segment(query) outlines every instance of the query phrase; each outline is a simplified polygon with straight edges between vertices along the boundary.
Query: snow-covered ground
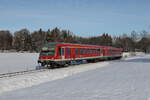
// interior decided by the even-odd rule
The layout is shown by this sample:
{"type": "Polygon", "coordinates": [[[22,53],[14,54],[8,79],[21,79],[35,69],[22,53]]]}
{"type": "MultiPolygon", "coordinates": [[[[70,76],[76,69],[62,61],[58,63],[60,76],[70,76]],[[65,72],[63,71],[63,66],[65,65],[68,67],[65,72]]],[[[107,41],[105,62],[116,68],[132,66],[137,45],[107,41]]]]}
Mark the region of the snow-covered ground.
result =
{"type": "MultiPolygon", "coordinates": [[[[0,94],[0,100],[150,100],[150,56],[148,55],[143,57],[125,60],[110,62],[110,64],[106,65],[108,67],[97,68],[93,70],[91,70],[77,74],[72,75],[63,79],[48,82],[40,84],[41,85],[33,86],[28,88],[16,90],[11,92],[6,92],[2,94],[0,94]]],[[[98,63],[94,64],[82,65],[86,67],[86,66],[91,67],[100,66],[101,64],[102,63],[98,63]]],[[[79,65],[81,69],[81,67],[83,66],[79,65]]],[[[42,74],[39,74],[39,78],[40,76],[42,74]]]]}
{"type": "MultiPolygon", "coordinates": [[[[37,53],[0,53],[0,74],[5,73],[12,72],[21,71],[34,69],[38,66],[37,62],[39,54],[37,53]]],[[[123,57],[131,57],[132,55],[132,53],[125,52],[124,54],[123,52],[123,57]]],[[[144,53],[136,53],[136,55],[141,55],[144,53]]]]}
{"type": "Polygon", "coordinates": [[[91,63],[86,64],[70,66],[65,68],[57,69],[48,70],[43,72],[39,72],[28,74],[15,76],[15,77],[6,78],[0,79],[0,94],[8,91],[11,91],[22,88],[30,87],[41,84],[42,83],[54,80],[61,79],[68,76],[71,76],[78,73],[83,72],[90,70],[92,70],[98,68],[103,67],[109,64],[109,62],[98,62],[100,63],[91,64],[93,63],[89,64],[91,63]]]}
{"type": "Polygon", "coordinates": [[[144,56],[146,54],[143,52],[123,52],[122,57],[123,55],[123,58],[133,57],[136,56],[144,56]]]}
{"type": "MultiPolygon", "coordinates": [[[[0,93],[2,93],[8,91],[16,90],[17,89],[29,87],[40,84],[45,82],[54,80],[66,77],[77,73],[87,71],[89,70],[99,68],[108,65],[109,63],[107,60],[106,62],[102,62],[93,64],[90,64],[78,65],[67,68],[58,69],[42,72],[35,73],[31,74],[27,74],[13,77],[12,78],[8,78],[0,79],[0,93]]],[[[35,69],[37,65],[38,53],[0,53],[1,56],[0,57],[1,61],[0,59],[1,66],[0,64],[0,73],[14,72],[19,71],[26,70],[35,69]]],[[[127,61],[127,58],[126,59],[127,61]]]]}
{"type": "Polygon", "coordinates": [[[38,64],[37,63],[38,58],[39,54],[37,53],[0,53],[0,74],[5,73],[11,72],[22,71],[26,70],[35,69],[38,64]]]}

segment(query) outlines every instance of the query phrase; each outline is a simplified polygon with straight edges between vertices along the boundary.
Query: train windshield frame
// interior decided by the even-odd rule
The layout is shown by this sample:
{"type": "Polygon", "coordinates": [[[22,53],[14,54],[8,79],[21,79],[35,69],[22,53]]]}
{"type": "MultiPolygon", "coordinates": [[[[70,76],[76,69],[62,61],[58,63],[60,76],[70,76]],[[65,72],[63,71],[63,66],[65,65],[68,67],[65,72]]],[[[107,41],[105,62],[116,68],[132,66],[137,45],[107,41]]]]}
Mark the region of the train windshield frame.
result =
{"type": "Polygon", "coordinates": [[[40,56],[55,56],[55,49],[56,45],[54,44],[45,44],[42,48],[41,53],[40,51],[40,56]]]}
{"type": "Polygon", "coordinates": [[[55,51],[51,51],[53,50],[49,51],[41,51],[40,56],[54,56],[55,55],[55,51]]]}

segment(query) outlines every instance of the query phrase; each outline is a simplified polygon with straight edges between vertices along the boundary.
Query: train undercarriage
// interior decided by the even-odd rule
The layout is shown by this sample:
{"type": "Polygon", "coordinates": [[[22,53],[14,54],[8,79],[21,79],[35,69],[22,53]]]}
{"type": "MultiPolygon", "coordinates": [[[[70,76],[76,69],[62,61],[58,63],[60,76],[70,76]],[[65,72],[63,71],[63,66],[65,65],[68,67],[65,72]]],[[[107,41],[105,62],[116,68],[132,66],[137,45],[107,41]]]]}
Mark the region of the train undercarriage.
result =
{"type": "Polygon", "coordinates": [[[62,61],[64,60],[59,61],[45,60],[40,61],[42,60],[38,60],[38,63],[42,66],[44,66],[48,68],[49,69],[57,68],[66,67],[73,64],[74,63],[78,64],[82,64],[83,61],[87,63],[95,63],[101,61],[108,60],[112,60],[121,59],[122,56],[118,56],[114,57],[107,57],[99,58],[91,59],[87,59],[73,60],[66,60],[62,61]]]}

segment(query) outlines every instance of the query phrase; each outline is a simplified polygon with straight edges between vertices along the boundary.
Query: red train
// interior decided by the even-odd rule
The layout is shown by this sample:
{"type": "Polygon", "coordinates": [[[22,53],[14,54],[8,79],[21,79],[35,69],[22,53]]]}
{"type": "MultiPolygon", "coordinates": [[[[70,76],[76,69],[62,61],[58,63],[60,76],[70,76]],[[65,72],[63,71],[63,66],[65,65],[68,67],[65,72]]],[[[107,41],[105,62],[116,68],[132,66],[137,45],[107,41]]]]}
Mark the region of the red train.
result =
{"type": "Polygon", "coordinates": [[[122,57],[122,48],[117,48],[105,46],[89,45],[77,44],[65,43],[52,42],[45,44],[42,48],[39,58],[38,63],[41,63],[42,67],[43,66],[47,65],[48,68],[52,68],[54,66],[63,65],[68,65],[72,62],[70,61],[79,61],[86,60],[88,62],[95,62],[104,59],[118,59],[122,57]]]}

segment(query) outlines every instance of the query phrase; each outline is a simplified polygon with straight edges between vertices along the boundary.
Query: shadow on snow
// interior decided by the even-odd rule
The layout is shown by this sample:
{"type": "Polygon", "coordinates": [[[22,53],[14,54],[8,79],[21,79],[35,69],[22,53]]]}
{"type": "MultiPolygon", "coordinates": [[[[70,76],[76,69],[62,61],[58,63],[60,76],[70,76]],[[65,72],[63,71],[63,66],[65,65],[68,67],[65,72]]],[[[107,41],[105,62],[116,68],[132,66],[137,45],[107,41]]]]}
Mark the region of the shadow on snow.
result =
{"type": "Polygon", "coordinates": [[[133,59],[124,61],[125,62],[133,62],[146,63],[150,63],[150,58],[135,58],[137,59],[133,59]]]}

